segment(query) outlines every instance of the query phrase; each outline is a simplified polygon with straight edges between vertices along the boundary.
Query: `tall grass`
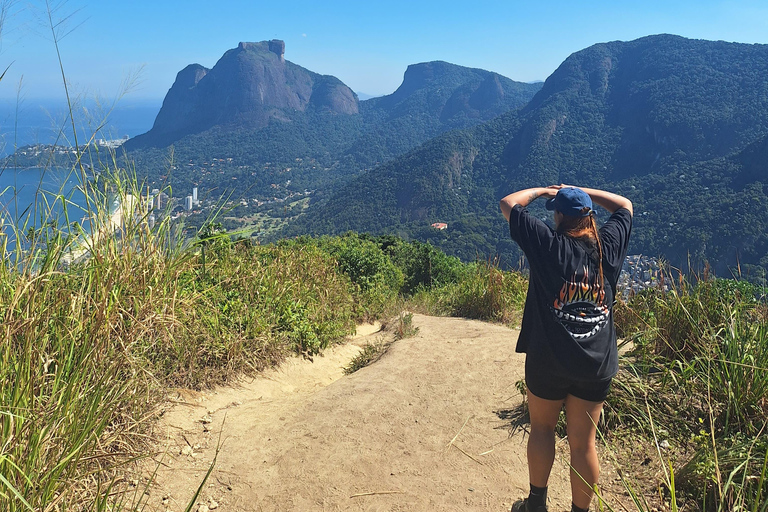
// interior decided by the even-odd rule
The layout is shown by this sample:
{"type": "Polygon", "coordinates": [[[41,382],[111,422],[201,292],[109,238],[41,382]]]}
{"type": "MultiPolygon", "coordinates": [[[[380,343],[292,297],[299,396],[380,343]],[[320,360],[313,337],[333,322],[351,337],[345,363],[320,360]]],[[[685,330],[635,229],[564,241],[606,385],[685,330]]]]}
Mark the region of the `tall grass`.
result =
{"type": "Polygon", "coordinates": [[[709,511],[768,510],[768,444],[765,440],[768,423],[768,308],[764,301],[764,290],[742,282],[694,276],[691,280],[678,275],[671,291],[647,290],[616,307],[617,329],[635,345],[627,357],[609,403],[608,416],[616,423],[629,422],[647,432],[653,420],[681,445],[687,446],[694,455],[681,460],[676,471],[678,488],[697,502],[700,509],[709,511]]]}
{"type": "Polygon", "coordinates": [[[169,253],[165,238],[157,235],[168,225],[151,234],[139,220],[129,215],[114,237],[108,213],[100,208],[104,201],[98,189],[91,188],[85,193],[96,215],[91,217],[91,234],[63,223],[51,210],[44,228],[31,231],[29,236],[17,229],[15,254],[0,266],[0,318],[2,322],[2,339],[0,343],[0,447],[0,490],[12,509],[46,510],[56,506],[68,507],[92,498],[89,494],[92,484],[104,485],[112,478],[106,468],[113,468],[132,458],[142,446],[142,430],[155,399],[154,379],[132,350],[133,339],[125,334],[129,331],[142,337],[156,337],[166,330],[174,305],[152,299],[166,294],[179,261],[169,253]],[[88,251],[91,257],[64,270],[64,260],[79,251],[88,251]]]}

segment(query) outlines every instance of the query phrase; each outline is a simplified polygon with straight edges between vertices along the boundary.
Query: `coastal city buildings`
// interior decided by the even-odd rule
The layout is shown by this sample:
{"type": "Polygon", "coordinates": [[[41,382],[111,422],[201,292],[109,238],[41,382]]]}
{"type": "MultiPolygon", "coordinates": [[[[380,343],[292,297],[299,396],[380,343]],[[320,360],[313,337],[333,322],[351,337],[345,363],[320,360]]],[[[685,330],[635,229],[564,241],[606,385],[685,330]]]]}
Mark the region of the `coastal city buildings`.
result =
{"type": "Polygon", "coordinates": [[[625,260],[618,282],[617,287],[623,298],[627,298],[632,295],[649,288],[662,287],[665,291],[669,290],[669,283],[665,283],[662,275],[664,271],[662,263],[658,258],[641,255],[628,255],[625,260]]]}
{"type": "Polygon", "coordinates": [[[109,140],[105,139],[95,139],[94,143],[97,147],[113,149],[117,148],[123,144],[128,140],[130,136],[126,135],[119,139],[113,139],[109,140]]]}

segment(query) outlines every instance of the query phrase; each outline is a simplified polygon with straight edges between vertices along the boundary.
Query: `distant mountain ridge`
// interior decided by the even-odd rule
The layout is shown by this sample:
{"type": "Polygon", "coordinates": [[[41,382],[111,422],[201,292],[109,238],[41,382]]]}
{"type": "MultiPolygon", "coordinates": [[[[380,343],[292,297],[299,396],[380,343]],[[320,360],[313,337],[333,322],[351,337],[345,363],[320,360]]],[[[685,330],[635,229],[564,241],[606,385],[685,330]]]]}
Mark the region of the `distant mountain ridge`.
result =
{"type": "Polygon", "coordinates": [[[382,109],[395,116],[407,113],[415,102],[424,102],[431,113],[439,116],[442,121],[446,121],[461,112],[470,117],[489,117],[499,113],[499,109],[506,109],[505,101],[519,104],[519,93],[518,83],[490,71],[463,67],[441,61],[433,61],[408,66],[401,85],[393,94],[368,100],[367,107],[382,109]]]}
{"type": "Polygon", "coordinates": [[[716,261],[721,272],[738,262],[768,268],[768,69],[768,46],[693,40],[663,34],[627,42],[600,43],[571,55],[548,79],[527,105],[476,127],[444,135],[401,158],[356,178],[324,203],[315,204],[290,232],[336,233],[350,229],[376,233],[390,232],[431,240],[452,253],[470,259],[479,254],[501,254],[515,262],[517,253],[498,211],[498,199],[509,192],[530,186],[563,183],[610,188],[633,199],[637,212],[631,251],[665,256],[678,265],[685,265],[687,259],[716,261]],[[438,232],[429,228],[431,222],[448,222],[449,230],[438,232]]]}
{"type": "Polygon", "coordinates": [[[274,40],[241,44],[227,51],[210,70],[198,64],[192,64],[179,72],[150,131],[124,144],[139,168],[146,169],[152,181],[159,182],[168,174],[166,148],[173,143],[175,160],[185,162],[183,171],[179,169],[171,176],[175,186],[226,190],[236,182],[238,190],[264,196],[314,190],[320,195],[337,187],[363,171],[387,161],[446,131],[473,126],[526,104],[543,85],[521,83],[491,72],[438,61],[410,65],[406,71],[402,84],[393,94],[360,102],[352,90],[335,77],[317,74],[284,59],[284,41],[274,40]],[[230,159],[235,167],[212,174],[200,168],[215,159],[230,159]]]}
{"type": "Polygon", "coordinates": [[[414,147],[413,141],[424,142],[448,130],[464,128],[487,121],[505,112],[518,108],[527,103],[541,86],[516,82],[504,76],[485,70],[465,67],[441,61],[435,61],[409,65],[400,86],[393,94],[367,100],[360,103],[360,111],[365,120],[362,136],[352,145],[349,151],[359,161],[371,166],[385,161],[414,147]]]}

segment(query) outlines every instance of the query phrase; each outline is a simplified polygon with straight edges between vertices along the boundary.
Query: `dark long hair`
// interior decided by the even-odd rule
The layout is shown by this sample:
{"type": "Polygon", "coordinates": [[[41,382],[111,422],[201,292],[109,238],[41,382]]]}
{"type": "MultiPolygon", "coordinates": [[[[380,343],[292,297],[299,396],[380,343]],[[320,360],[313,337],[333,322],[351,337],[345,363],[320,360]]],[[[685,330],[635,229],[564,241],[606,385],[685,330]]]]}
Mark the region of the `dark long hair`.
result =
{"type": "MultiPolygon", "coordinates": [[[[562,218],[557,227],[557,232],[571,238],[584,240],[588,243],[597,247],[598,256],[599,278],[599,283],[600,289],[604,291],[604,279],[602,262],[603,258],[602,244],[599,237],[599,233],[595,217],[594,212],[590,210],[589,215],[581,217],[562,215],[562,218]]],[[[582,209],[585,214],[589,208],[582,209]]]]}

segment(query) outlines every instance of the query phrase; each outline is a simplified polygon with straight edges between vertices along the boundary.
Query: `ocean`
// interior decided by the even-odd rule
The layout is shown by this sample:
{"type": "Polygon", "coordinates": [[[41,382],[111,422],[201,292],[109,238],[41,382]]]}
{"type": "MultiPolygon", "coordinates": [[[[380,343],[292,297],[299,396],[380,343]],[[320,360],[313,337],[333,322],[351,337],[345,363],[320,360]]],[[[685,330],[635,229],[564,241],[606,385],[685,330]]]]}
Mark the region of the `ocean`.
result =
{"type": "Polygon", "coordinates": [[[42,223],[54,220],[60,225],[66,222],[63,216],[64,210],[61,197],[65,198],[69,222],[81,222],[86,213],[81,207],[85,201],[78,178],[71,170],[31,168],[32,169],[8,169],[0,170],[0,226],[13,224],[18,227],[40,227],[42,223]]]}
{"type": "MultiPolygon", "coordinates": [[[[60,226],[68,222],[79,222],[87,230],[86,212],[80,207],[84,202],[84,195],[80,189],[78,176],[68,169],[4,169],[0,168],[0,232],[9,237],[8,248],[12,247],[11,238],[13,231],[9,226],[13,225],[26,231],[31,227],[39,228],[42,224],[54,221],[60,226]],[[68,220],[64,215],[61,197],[65,198],[68,220]]],[[[68,146],[73,145],[71,122],[67,120],[68,107],[60,100],[30,99],[19,102],[8,98],[0,100],[0,158],[13,153],[15,148],[38,143],[68,146]]],[[[92,101],[73,109],[80,144],[92,137],[94,126],[101,126],[95,137],[109,140],[135,136],[150,130],[160,107],[160,100],[135,100],[125,99],[112,108],[102,108],[92,101]]]]}
{"type": "MultiPolygon", "coordinates": [[[[0,157],[13,153],[15,148],[37,143],[46,144],[73,145],[72,127],[67,117],[68,108],[61,101],[47,100],[25,100],[19,107],[14,100],[0,98],[0,157]]],[[[127,135],[131,137],[147,132],[152,126],[160,107],[160,100],[125,100],[107,113],[91,102],[85,107],[75,108],[75,120],[78,132],[78,139],[81,144],[90,138],[95,126],[102,126],[95,138],[108,139],[119,139],[127,135]]]]}

